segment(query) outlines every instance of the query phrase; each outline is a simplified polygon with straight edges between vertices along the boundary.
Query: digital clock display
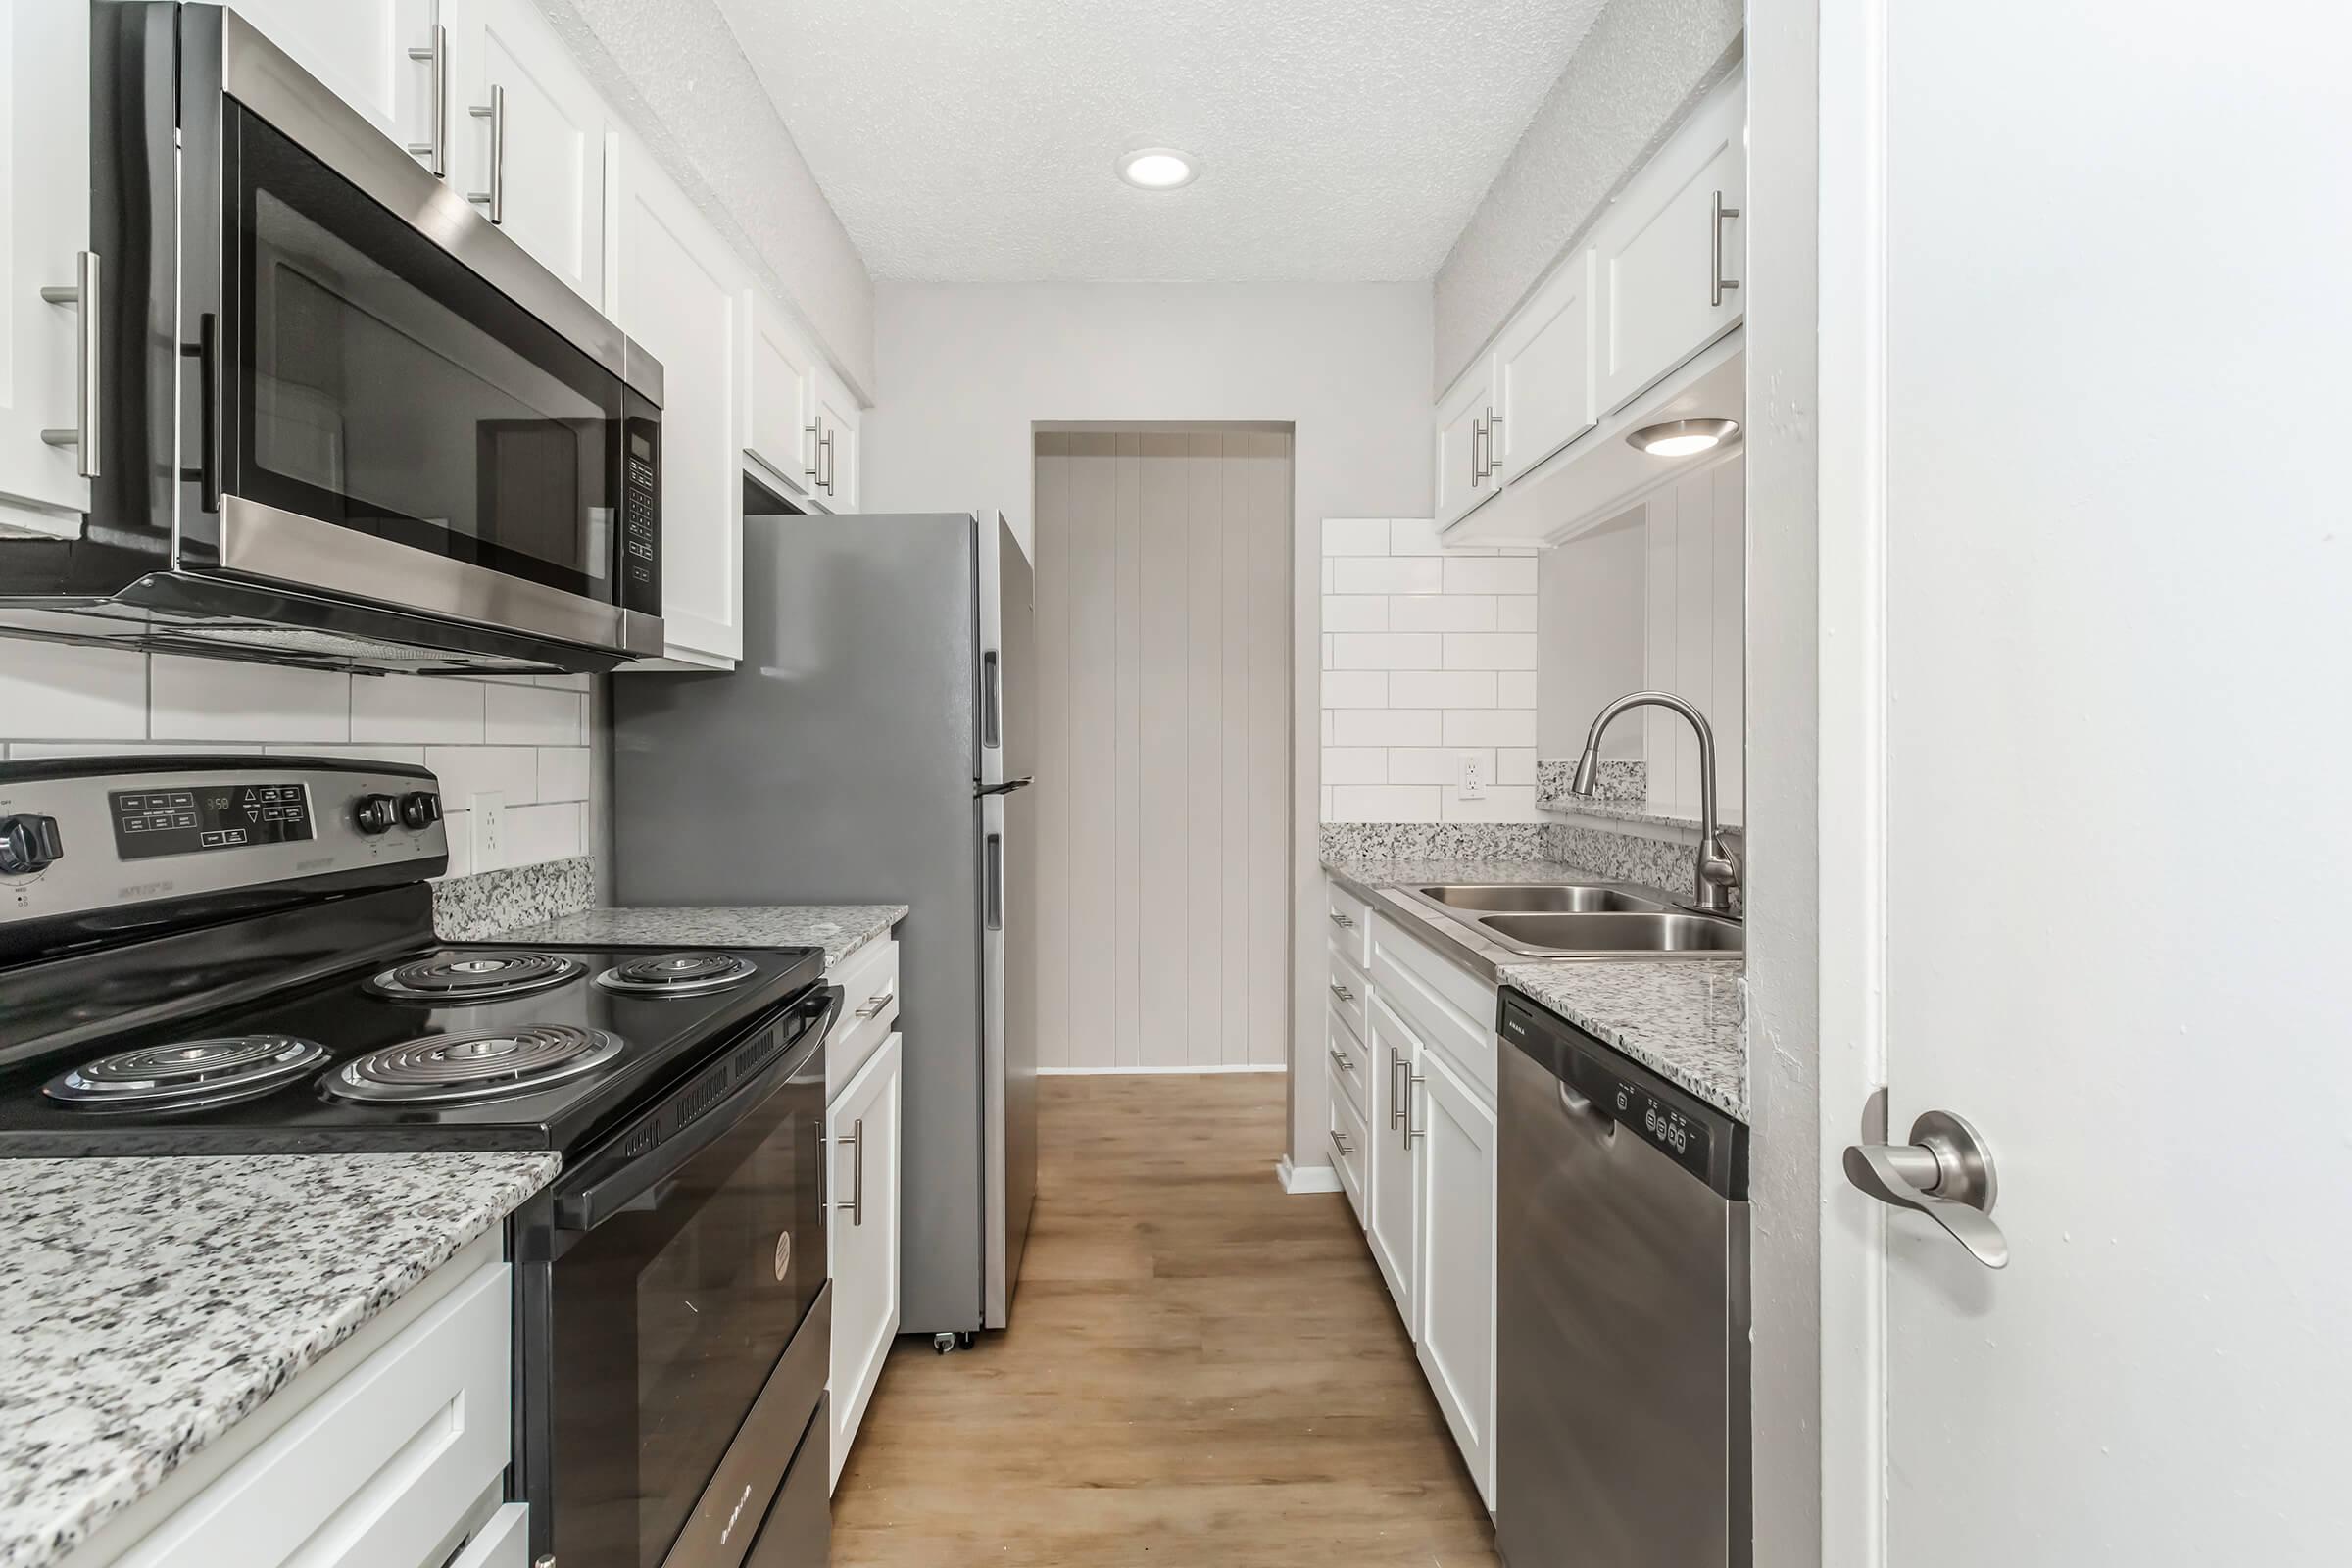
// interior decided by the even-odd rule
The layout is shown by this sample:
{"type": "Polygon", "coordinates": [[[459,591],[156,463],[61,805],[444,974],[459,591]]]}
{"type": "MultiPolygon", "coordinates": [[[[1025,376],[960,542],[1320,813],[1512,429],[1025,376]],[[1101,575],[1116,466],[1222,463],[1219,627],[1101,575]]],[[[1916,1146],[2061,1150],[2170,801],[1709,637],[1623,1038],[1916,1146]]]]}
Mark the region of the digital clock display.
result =
{"type": "Polygon", "coordinates": [[[297,783],[268,784],[239,783],[109,792],[112,823],[119,856],[127,860],[307,840],[315,836],[305,785],[297,783]]]}

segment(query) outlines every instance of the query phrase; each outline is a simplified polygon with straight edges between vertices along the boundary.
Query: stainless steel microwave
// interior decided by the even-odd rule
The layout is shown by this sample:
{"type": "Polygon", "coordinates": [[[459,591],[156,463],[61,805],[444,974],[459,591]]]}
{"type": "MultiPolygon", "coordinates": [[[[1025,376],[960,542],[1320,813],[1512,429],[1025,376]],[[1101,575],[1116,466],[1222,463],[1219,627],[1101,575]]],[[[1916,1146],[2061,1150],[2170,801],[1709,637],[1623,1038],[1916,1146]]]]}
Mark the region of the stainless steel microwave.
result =
{"type": "Polygon", "coordinates": [[[0,539],[0,631],[358,669],[597,671],[661,652],[662,367],[468,202],[230,11],[217,6],[110,0],[93,6],[92,261],[83,264],[85,468],[92,470],[92,506],[78,539],[0,539]]]}

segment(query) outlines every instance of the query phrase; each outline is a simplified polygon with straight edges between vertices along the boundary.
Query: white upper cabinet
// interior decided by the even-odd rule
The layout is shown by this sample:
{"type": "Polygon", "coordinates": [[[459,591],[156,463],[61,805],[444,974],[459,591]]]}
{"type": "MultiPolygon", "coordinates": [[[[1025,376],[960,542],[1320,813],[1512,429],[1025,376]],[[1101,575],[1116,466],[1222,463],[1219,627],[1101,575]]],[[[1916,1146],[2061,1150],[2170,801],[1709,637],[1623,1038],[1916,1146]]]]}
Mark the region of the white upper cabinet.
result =
{"type": "MultiPolygon", "coordinates": [[[[0,80],[6,83],[6,102],[0,106],[0,227],[7,237],[0,251],[0,527],[76,538],[90,495],[80,438],[83,375],[100,373],[100,365],[88,362],[81,303],[76,299],[44,297],[44,290],[75,289],[86,266],[79,259],[89,245],[89,7],[85,0],[14,0],[0,9],[0,80]]],[[[115,258],[98,259],[100,287],[109,284],[105,263],[115,258]]]]}
{"type": "Polygon", "coordinates": [[[847,513],[858,511],[859,504],[861,412],[853,393],[827,369],[820,368],[816,378],[813,403],[816,472],[811,500],[828,512],[847,513]]]}
{"type": "Polygon", "coordinates": [[[821,361],[813,346],[781,307],[756,286],[746,292],[747,337],[743,449],[760,470],[793,497],[808,497],[816,491],[822,458],[816,415],[816,386],[821,361]]]}
{"type": "Polygon", "coordinates": [[[742,647],[742,427],[739,416],[746,269],[697,208],[655,167],[649,155],[632,137],[620,146],[617,324],[662,364],[664,383],[662,455],[662,608],[671,661],[715,667],[731,666],[742,647]]]}
{"type": "Polygon", "coordinates": [[[444,20],[439,0],[342,0],[329,6],[317,0],[236,0],[234,10],[335,94],[432,169],[437,150],[445,167],[456,125],[445,122],[436,128],[436,103],[449,107],[457,84],[442,76],[443,95],[436,100],[435,75],[449,65],[435,28],[444,20]]]}
{"type": "Polygon", "coordinates": [[[1496,495],[1500,483],[1491,475],[1490,419],[1495,405],[1495,361],[1491,355],[1476,362],[1438,407],[1436,420],[1436,487],[1434,515],[1441,530],[1459,520],[1496,495]]]}
{"type": "Polygon", "coordinates": [[[608,143],[616,123],[531,0],[463,0],[466,18],[449,23],[451,69],[455,72],[451,115],[452,154],[447,177],[531,255],[600,309],[613,309],[605,274],[608,143]]]}
{"type": "Polygon", "coordinates": [[[1503,331],[1494,358],[1496,390],[1495,413],[1490,423],[1493,464],[1499,483],[1508,483],[1592,428],[1597,418],[1594,401],[1592,253],[1588,249],[1576,252],[1503,331]]]}
{"type": "Polygon", "coordinates": [[[1603,412],[1615,410],[1740,321],[1743,308],[1745,172],[1743,89],[1737,78],[1709,97],[1633,182],[1593,235],[1599,332],[1599,402],[1603,412]]]}

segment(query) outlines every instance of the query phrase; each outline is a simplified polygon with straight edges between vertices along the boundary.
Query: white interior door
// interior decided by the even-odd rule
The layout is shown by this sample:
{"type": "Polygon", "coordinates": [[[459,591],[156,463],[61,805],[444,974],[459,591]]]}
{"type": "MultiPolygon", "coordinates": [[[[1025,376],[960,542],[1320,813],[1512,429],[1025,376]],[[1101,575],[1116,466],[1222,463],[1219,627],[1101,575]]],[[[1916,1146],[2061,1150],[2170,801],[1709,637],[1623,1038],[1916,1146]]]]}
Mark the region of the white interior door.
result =
{"type": "Polygon", "coordinates": [[[1842,0],[1823,8],[1822,1013],[1826,1561],[1945,1568],[2007,1564],[2321,1563],[2345,1557],[2344,1411],[2352,1405],[2352,1250],[2344,1247],[2352,1028],[2339,939],[2352,873],[2343,782],[2352,772],[2352,556],[2333,443],[2275,439],[2336,408],[2352,333],[2339,272],[2352,244],[2342,193],[2344,10],[2268,5],[2216,30],[2180,3],[2113,15],[2008,0],[1970,9],[1842,0]],[[1838,1160],[1873,1082],[1888,1085],[1895,1137],[1931,1108],[1971,1119],[1993,1150],[2009,1266],[1987,1270],[1920,1215],[1875,1205],[1845,1184],[1838,1160]],[[2162,224],[2165,265],[2145,266],[2151,221],[2162,224]]]}

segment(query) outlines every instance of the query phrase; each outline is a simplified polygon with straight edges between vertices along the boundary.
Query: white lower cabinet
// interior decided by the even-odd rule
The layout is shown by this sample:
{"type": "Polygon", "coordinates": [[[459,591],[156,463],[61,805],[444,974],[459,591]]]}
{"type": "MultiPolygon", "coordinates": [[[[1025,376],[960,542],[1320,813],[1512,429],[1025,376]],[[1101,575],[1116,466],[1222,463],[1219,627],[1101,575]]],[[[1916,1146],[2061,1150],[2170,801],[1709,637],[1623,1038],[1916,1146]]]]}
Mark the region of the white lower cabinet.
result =
{"type": "Polygon", "coordinates": [[[829,1388],[831,1395],[830,1485],[837,1482],[877,1383],[900,1322],[902,1037],[892,1032],[833,1098],[827,1111],[828,1259],[834,1294],[829,1388]]]}
{"type": "Polygon", "coordinates": [[[1359,1045],[1335,1004],[1326,1009],[1328,1098],[1335,1169],[1365,1230],[1368,1246],[1415,1346],[1418,1359],[1486,1506],[1495,1507],[1494,1395],[1495,1384],[1496,1151],[1494,1040],[1496,988],[1442,958],[1395,924],[1355,906],[1364,924],[1370,980],[1351,975],[1348,984],[1361,987],[1365,1034],[1359,1045]],[[1356,1099],[1337,1058],[1351,1054],[1363,1083],[1356,1099]]]}
{"type": "Polygon", "coordinates": [[[1416,1138],[1420,1250],[1417,1261],[1419,1323],[1415,1337],[1418,1358],[1484,1500],[1494,1508],[1494,1453],[1495,1274],[1495,1114],[1440,1054],[1428,1053],[1407,1108],[1422,1129],[1416,1138]]]}

